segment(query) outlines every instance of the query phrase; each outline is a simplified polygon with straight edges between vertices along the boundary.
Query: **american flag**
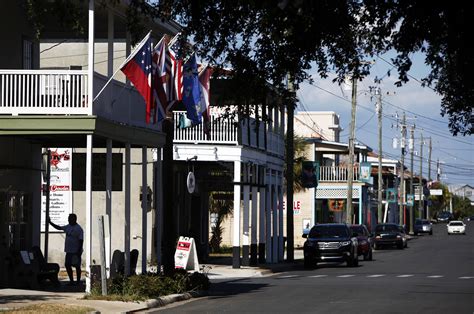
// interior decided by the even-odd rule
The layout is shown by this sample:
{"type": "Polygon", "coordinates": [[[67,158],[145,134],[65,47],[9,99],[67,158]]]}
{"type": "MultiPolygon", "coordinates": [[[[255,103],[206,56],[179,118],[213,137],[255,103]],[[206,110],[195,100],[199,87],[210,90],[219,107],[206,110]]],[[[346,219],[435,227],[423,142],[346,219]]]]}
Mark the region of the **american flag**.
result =
{"type": "Polygon", "coordinates": [[[146,124],[150,122],[151,113],[154,106],[153,102],[152,81],[152,58],[150,33],[149,32],[133,52],[127,59],[124,65],[120,69],[133,84],[139,93],[141,94],[145,101],[146,105],[146,118],[145,116],[146,124]]]}

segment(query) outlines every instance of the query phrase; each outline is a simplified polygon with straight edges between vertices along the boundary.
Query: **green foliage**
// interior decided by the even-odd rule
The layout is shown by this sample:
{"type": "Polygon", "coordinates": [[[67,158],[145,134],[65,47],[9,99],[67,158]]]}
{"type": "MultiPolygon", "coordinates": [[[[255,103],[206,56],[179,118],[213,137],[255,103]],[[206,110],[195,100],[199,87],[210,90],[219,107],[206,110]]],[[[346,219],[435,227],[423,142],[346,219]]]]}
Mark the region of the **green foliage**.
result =
{"type": "Polygon", "coordinates": [[[471,205],[470,200],[469,198],[465,198],[458,196],[454,195],[453,198],[453,207],[454,215],[457,219],[474,215],[474,206],[471,205]]]}
{"type": "Polygon", "coordinates": [[[210,286],[210,282],[206,274],[197,272],[189,273],[184,270],[176,270],[171,276],[165,276],[151,273],[124,277],[120,276],[113,279],[107,280],[108,296],[102,296],[101,283],[97,282],[93,284],[90,295],[86,298],[93,299],[120,300],[123,301],[136,301],[157,298],[162,296],[199,290],[208,290],[210,286]]]}
{"type": "MultiPolygon", "coordinates": [[[[294,134],[293,143],[294,158],[293,165],[293,189],[294,193],[296,193],[304,190],[302,179],[302,165],[303,161],[307,161],[306,150],[308,146],[307,141],[302,137],[294,134]]],[[[287,144],[287,134],[285,134],[285,147],[287,144]]],[[[287,166],[285,162],[284,172],[286,173],[287,166]]],[[[285,151],[286,154],[286,148],[285,151]]],[[[285,177],[286,179],[286,174],[285,177]]],[[[285,183],[286,185],[286,180],[285,183]]]]}
{"type": "MultiPolygon", "coordinates": [[[[233,204],[233,200],[223,199],[217,199],[217,195],[221,195],[226,194],[223,192],[211,192],[210,197],[210,213],[215,215],[217,219],[214,222],[214,224],[211,229],[211,233],[210,246],[211,252],[216,253],[221,252],[220,247],[222,240],[222,236],[224,229],[222,223],[232,212],[233,204]]],[[[228,194],[231,195],[230,191],[228,194]]]]}

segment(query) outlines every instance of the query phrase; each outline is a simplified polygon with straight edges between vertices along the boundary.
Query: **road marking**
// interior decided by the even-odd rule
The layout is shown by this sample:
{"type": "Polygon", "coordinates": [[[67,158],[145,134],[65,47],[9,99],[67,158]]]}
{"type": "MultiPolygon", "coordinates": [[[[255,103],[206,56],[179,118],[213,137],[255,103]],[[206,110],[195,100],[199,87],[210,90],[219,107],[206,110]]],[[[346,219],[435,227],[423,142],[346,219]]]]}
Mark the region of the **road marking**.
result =
{"type": "Polygon", "coordinates": [[[441,278],[445,276],[440,275],[434,275],[432,276],[427,276],[427,278],[441,278]]]}
{"type": "Polygon", "coordinates": [[[311,278],[319,278],[326,277],[329,275],[316,275],[312,276],[308,276],[311,278]]]}
{"type": "Polygon", "coordinates": [[[336,276],[340,278],[347,278],[356,276],[354,275],[339,275],[341,276],[336,276]]]}
{"type": "Polygon", "coordinates": [[[374,274],[376,275],[372,275],[366,276],[369,278],[374,278],[386,276],[383,274],[374,274]]]}
{"type": "Polygon", "coordinates": [[[406,274],[408,275],[402,275],[396,276],[400,278],[405,278],[415,276],[411,274],[406,274]]]}
{"type": "Polygon", "coordinates": [[[280,279],[292,278],[299,277],[299,275],[287,275],[278,277],[280,279]]]}
{"type": "Polygon", "coordinates": [[[473,279],[474,277],[466,276],[462,277],[459,277],[459,279],[473,279]]]}

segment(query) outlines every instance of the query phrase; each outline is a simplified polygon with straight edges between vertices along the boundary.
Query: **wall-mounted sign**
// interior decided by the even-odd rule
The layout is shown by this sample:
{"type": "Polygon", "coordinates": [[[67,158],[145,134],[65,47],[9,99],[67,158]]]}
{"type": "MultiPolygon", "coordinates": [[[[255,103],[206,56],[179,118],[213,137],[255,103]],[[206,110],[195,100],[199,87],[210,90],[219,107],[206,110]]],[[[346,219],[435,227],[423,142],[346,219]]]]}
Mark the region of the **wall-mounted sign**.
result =
{"type": "Polygon", "coordinates": [[[386,190],[386,201],[389,203],[396,203],[397,201],[398,194],[396,189],[394,188],[390,188],[386,190]]]}
{"type": "Polygon", "coordinates": [[[407,206],[412,206],[414,205],[414,201],[415,197],[413,194],[407,194],[407,198],[406,203],[407,206]]]}
{"type": "Polygon", "coordinates": [[[330,211],[339,212],[339,211],[343,211],[345,208],[345,200],[341,199],[330,199],[328,202],[328,206],[330,211]]]}
{"type": "Polygon", "coordinates": [[[364,182],[369,183],[371,178],[371,164],[367,162],[361,162],[359,171],[360,169],[359,177],[362,182],[364,182]]]}
{"type": "MultiPolygon", "coordinates": [[[[72,210],[72,187],[71,183],[72,173],[72,148],[50,148],[51,152],[50,173],[50,196],[49,215],[53,223],[62,226],[68,224],[68,217],[72,210]]],[[[46,210],[46,194],[42,194],[41,213],[41,231],[45,232],[46,210]]],[[[42,172],[42,181],[45,182],[45,180],[42,172]]]]}
{"type": "Polygon", "coordinates": [[[429,192],[430,190],[430,195],[433,196],[433,195],[435,196],[439,196],[443,195],[443,190],[441,189],[430,189],[429,192]]]}

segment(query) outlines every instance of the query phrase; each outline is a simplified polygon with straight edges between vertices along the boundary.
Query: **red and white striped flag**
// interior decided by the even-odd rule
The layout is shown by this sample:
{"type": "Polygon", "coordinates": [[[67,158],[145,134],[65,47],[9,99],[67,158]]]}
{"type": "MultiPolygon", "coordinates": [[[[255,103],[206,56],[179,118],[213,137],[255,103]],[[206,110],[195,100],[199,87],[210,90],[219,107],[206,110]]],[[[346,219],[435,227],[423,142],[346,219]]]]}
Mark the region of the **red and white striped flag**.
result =
{"type": "Polygon", "coordinates": [[[159,122],[166,118],[166,114],[165,113],[168,105],[167,86],[167,81],[168,79],[166,69],[166,46],[165,37],[163,37],[155,47],[153,51],[152,59],[153,71],[153,88],[156,112],[154,116],[155,122],[159,122]]]}
{"type": "Polygon", "coordinates": [[[176,102],[182,100],[183,84],[183,65],[182,60],[177,59],[175,52],[171,48],[167,48],[166,61],[166,70],[169,77],[168,91],[167,95],[168,95],[169,108],[176,102]]]}

